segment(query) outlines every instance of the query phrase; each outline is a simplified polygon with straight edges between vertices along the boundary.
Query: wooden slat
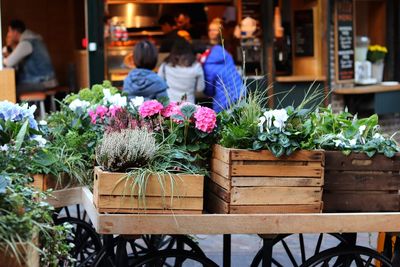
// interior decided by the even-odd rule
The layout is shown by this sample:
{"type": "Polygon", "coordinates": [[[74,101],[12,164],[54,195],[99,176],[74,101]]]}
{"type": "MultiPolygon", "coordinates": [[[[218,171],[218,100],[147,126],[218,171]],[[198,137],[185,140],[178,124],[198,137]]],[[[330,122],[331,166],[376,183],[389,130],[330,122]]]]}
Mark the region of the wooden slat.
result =
{"type": "Polygon", "coordinates": [[[351,153],[348,157],[341,152],[337,151],[325,151],[325,170],[338,170],[363,171],[400,171],[400,154],[398,154],[394,157],[389,159],[383,155],[375,155],[374,157],[370,158],[364,154],[360,153],[351,153]]]}
{"type": "Polygon", "coordinates": [[[230,155],[230,149],[222,147],[221,145],[214,145],[213,148],[213,152],[212,157],[217,159],[226,163],[230,163],[231,162],[230,155]]]}
{"type": "Polygon", "coordinates": [[[351,211],[363,211],[367,212],[388,211],[400,211],[400,201],[399,194],[396,192],[391,194],[374,191],[366,191],[362,192],[354,191],[344,191],[342,192],[336,191],[333,193],[323,193],[324,208],[324,212],[351,211]]]}
{"type": "Polygon", "coordinates": [[[225,214],[229,213],[229,204],[225,201],[220,198],[211,192],[207,192],[205,195],[205,199],[206,199],[205,203],[206,207],[206,210],[211,213],[225,214]]]}
{"type": "Polygon", "coordinates": [[[86,187],[83,187],[81,191],[81,204],[83,205],[84,209],[87,213],[95,229],[99,229],[99,219],[98,217],[99,215],[94,205],[93,196],[92,192],[86,187]]]}
{"type": "Polygon", "coordinates": [[[262,205],[240,206],[231,206],[230,211],[231,214],[257,214],[280,213],[320,213],[322,208],[320,203],[309,205],[262,205]]]}
{"type": "Polygon", "coordinates": [[[251,187],[267,186],[276,187],[299,186],[303,187],[312,186],[323,186],[323,179],[317,179],[320,177],[312,178],[286,177],[259,177],[232,177],[232,186],[251,187]]]}
{"type": "Polygon", "coordinates": [[[281,166],[278,168],[274,166],[254,165],[233,165],[231,175],[234,176],[261,176],[284,177],[321,177],[323,174],[323,168],[304,166],[281,166]]]}
{"type": "Polygon", "coordinates": [[[377,172],[359,171],[355,172],[347,171],[342,172],[338,171],[327,171],[325,174],[325,184],[324,189],[328,191],[344,191],[349,190],[353,191],[380,190],[385,191],[396,190],[400,190],[400,175],[397,173],[395,174],[387,172],[377,172]]]}
{"type": "Polygon", "coordinates": [[[321,202],[322,192],[321,188],[317,187],[313,188],[314,187],[233,187],[231,194],[231,205],[267,205],[299,204],[315,204],[321,202]]]}
{"type": "Polygon", "coordinates": [[[59,190],[53,191],[50,197],[49,196],[46,200],[48,203],[56,208],[67,206],[74,205],[82,203],[82,187],[76,187],[74,188],[70,188],[59,190]]]}
{"type": "Polygon", "coordinates": [[[230,166],[229,164],[215,158],[212,158],[211,163],[211,170],[216,173],[228,179],[230,178],[230,166]]]}
{"type": "Polygon", "coordinates": [[[309,151],[303,150],[294,152],[291,156],[284,156],[277,159],[271,152],[266,150],[258,151],[231,149],[231,160],[250,160],[273,161],[312,161],[323,162],[324,156],[324,152],[319,150],[320,151],[309,151]]]}
{"type": "Polygon", "coordinates": [[[98,210],[101,213],[110,213],[131,214],[172,214],[170,215],[177,214],[201,214],[204,212],[201,210],[167,210],[143,209],[117,209],[113,208],[113,209],[102,208],[98,210]]]}
{"type": "Polygon", "coordinates": [[[145,204],[137,199],[129,196],[125,197],[121,196],[104,196],[100,195],[98,198],[97,208],[101,210],[102,208],[109,209],[115,208],[116,210],[121,209],[149,209],[147,210],[156,209],[165,209],[188,210],[203,210],[203,198],[198,198],[192,197],[188,198],[180,197],[173,198],[169,197],[164,198],[160,197],[151,197],[147,196],[145,199],[145,204]]]}
{"type": "Polygon", "coordinates": [[[14,103],[16,102],[16,91],[15,74],[15,70],[11,68],[5,68],[7,69],[0,70],[0,101],[7,100],[14,103]]]}
{"type": "MultiPolygon", "coordinates": [[[[10,247],[6,250],[0,249],[0,260],[1,258],[0,267],[40,267],[40,258],[39,251],[30,244],[26,243],[17,243],[15,248],[19,256],[19,262],[14,255],[13,248],[10,247]]],[[[37,245],[38,242],[33,241],[37,245]]]]}
{"type": "Polygon", "coordinates": [[[210,179],[217,184],[227,190],[230,190],[231,184],[231,180],[228,179],[214,172],[211,172],[211,174],[210,179]]]}
{"type": "MultiPolygon", "coordinates": [[[[203,197],[204,176],[200,175],[184,175],[174,175],[172,179],[174,179],[173,187],[171,187],[171,179],[169,176],[163,177],[163,188],[157,178],[157,176],[153,176],[149,177],[146,188],[145,196],[161,196],[164,192],[165,196],[190,197],[203,197]]],[[[137,196],[138,189],[137,185],[135,191],[131,192],[131,188],[133,187],[134,177],[133,177],[128,180],[119,182],[120,179],[126,177],[126,173],[120,173],[106,172],[97,167],[96,166],[95,175],[95,180],[98,179],[95,186],[96,190],[96,194],[103,195],[108,195],[137,196]]]]}
{"type": "Polygon", "coordinates": [[[231,196],[230,191],[227,190],[210,180],[208,180],[206,184],[206,192],[211,192],[216,195],[220,198],[229,203],[230,201],[231,196]]]}

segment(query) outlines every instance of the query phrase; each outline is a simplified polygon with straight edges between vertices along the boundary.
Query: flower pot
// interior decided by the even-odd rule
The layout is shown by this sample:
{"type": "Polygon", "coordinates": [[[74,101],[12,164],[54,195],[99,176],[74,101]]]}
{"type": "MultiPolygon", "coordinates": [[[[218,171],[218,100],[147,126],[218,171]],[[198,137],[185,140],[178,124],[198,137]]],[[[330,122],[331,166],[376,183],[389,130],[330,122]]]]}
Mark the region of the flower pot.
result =
{"type": "Polygon", "coordinates": [[[376,79],[378,83],[382,82],[383,78],[384,64],[383,60],[379,60],[379,61],[372,63],[371,74],[372,72],[372,78],[374,78],[376,79]]]}
{"type": "Polygon", "coordinates": [[[63,175],[61,181],[58,180],[58,178],[52,175],[48,174],[34,174],[32,176],[34,180],[32,184],[36,188],[41,191],[45,191],[51,189],[55,190],[59,190],[71,187],[76,186],[76,183],[67,175],[63,175]]]}
{"type": "Polygon", "coordinates": [[[100,167],[96,167],[94,173],[93,200],[96,207],[99,212],[121,213],[172,213],[176,214],[183,213],[187,213],[191,214],[202,213],[203,209],[204,175],[180,174],[173,174],[174,182],[172,186],[171,180],[169,176],[158,177],[153,175],[149,177],[147,184],[144,198],[139,198],[137,187],[132,191],[131,181],[135,178],[131,176],[126,184],[125,181],[118,182],[127,177],[126,173],[111,172],[103,171],[100,167]],[[163,180],[163,190],[159,180],[159,178],[163,180]]]}
{"type": "Polygon", "coordinates": [[[324,212],[369,212],[400,211],[400,196],[399,192],[400,186],[400,153],[391,159],[383,155],[376,155],[371,158],[362,153],[352,153],[348,156],[344,155],[341,151],[325,151],[325,182],[323,195],[324,207],[324,212]]]}
{"type": "Polygon", "coordinates": [[[215,213],[287,213],[320,213],[322,208],[322,188],[324,180],[324,151],[298,151],[287,157],[276,158],[272,153],[266,150],[258,151],[225,148],[219,145],[214,145],[211,169],[211,177],[207,180],[206,197],[206,210],[215,213]]]}
{"type": "MultiPolygon", "coordinates": [[[[0,248],[0,257],[1,261],[0,266],[15,267],[39,267],[40,256],[38,250],[31,245],[24,243],[18,243],[16,247],[16,252],[20,255],[18,260],[11,247],[0,248]]],[[[34,244],[38,244],[38,239],[36,236],[32,241],[34,244]]]]}

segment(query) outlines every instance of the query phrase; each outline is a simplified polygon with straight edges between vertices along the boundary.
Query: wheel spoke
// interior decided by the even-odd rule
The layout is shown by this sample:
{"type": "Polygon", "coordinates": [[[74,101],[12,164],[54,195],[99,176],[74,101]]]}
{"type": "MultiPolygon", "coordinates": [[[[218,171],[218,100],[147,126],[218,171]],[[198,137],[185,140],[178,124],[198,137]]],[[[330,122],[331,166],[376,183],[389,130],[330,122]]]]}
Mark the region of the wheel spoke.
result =
{"type": "Polygon", "coordinates": [[[289,258],[293,265],[293,266],[298,267],[298,265],[294,257],[285,241],[282,238],[281,242],[284,247],[285,250],[289,258]]]}
{"type": "Polygon", "coordinates": [[[283,265],[279,263],[276,259],[272,258],[272,263],[276,265],[278,267],[285,267],[283,265]]]}
{"type": "Polygon", "coordinates": [[[321,233],[318,238],[317,244],[315,250],[314,255],[315,255],[320,252],[320,249],[322,244],[323,234],[321,233]]]}
{"type": "Polygon", "coordinates": [[[303,264],[306,260],[306,256],[304,242],[303,234],[299,234],[299,238],[301,253],[302,262],[303,264]]]}

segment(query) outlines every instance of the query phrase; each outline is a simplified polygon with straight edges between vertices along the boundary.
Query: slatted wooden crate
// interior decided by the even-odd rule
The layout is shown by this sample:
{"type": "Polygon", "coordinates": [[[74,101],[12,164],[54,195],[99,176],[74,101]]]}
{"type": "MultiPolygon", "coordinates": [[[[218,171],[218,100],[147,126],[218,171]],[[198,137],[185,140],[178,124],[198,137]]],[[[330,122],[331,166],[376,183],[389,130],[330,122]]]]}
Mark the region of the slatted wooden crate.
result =
{"type": "Polygon", "coordinates": [[[33,186],[42,191],[45,191],[49,189],[58,190],[64,189],[69,187],[73,187],[77,185],[72,181],[70,177],[65,176],[60,180],[62,181],[58,181],[58,178],[48,174],[34,174],[36,175],[32,175],[34,182],[33,180],[32,186],[33,186]]]}
{"type": "Polygon", "coordinates": [[[3,267],[39,267],[39,263],[40,259],[38,250],[30,245],[23,243],[18,243],[16,249],[20,256],[18,260],[10,247],[6,247],[6,249],[0,249],[0,266],[3,267]]]}
{"type": "Polygon", "coordinates": [[[323,198],[324,204],[324,211],[328,212],[349,211],[376,212],[374,211],[400,211],[400,199],[399,195],[400,183],[400,153],[392,158],[388,158],[383,155],[376,155],[371,158],[361,153],[353,153],[348,156],[339,151],[325,151],[326,162],[325,167],[325,182],[323,198]]]}
{"type": "Polygon", "coordinates": [[[157,176],[151,176],[148,181],[144,201],[138,198],[137,189],[132,193],[129,181],[125,187],[125,182],[118,183],[118,181],[126,175],[126,173],[120,173],[103,171],[100,167],[95,167],[94,180],[93,197],[95,206],[99,212],[122,213],[173,213],[177,214],[184,213],[194,214],[203,212],[203,207],[204,176],[200,175],[178,174],[174,176],[175,182],[171,191],[171,184],[169,176],[164,178],[164,197],[157,176]]]}
{"type": "Polygon", "coordinates": [[[276,158],[268,151],[253,151],[238,149],[228,149],[216,144],[213,149],[211,176],[206,185],[206,210],[215,213],[281,213],[288,212],[307,213],[320,212],[322,208],[322,188],[324,181],[324,151],[298,151],[288,157],[276,158]]]}

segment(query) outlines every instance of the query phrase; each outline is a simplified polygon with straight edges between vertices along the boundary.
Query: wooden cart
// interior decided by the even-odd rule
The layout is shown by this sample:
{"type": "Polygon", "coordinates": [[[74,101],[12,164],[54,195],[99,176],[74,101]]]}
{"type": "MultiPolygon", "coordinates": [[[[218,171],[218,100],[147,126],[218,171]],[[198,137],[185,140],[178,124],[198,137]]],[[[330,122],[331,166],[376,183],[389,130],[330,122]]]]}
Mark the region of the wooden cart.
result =
{"type": "MultiPolygon", "coordinates": [[[[286,236],[290,234],[317,233],[321,235],[316,246],[319,250],[311,257],[303,260],[299,266],[315,266],[319,263],[328,262],[332,259],[360,259],[364,265],[373,262],[382,266],[399,266],[371,249],[355,246],[353,233],[362,232],[400,232],[400,212],[378,213],[361,213],[277,214],[177,214],[173,215],[165,214],[110,214],[98,213],[93,203],[93,195],[87,187],[64,190],[62,193],[54,192],[55,198],[50,201],[52,205],[59,206],[72,205],[80,203],[87,214],[96,232],[103,235],[103,247],[96,257],[104,260],[96,262],[93,266],[99,266],[108,265],[104,261],[108,252],[114,255],[108,259],[111,260],[114,256],[116,266],[128,266],[126,247],[127,241],[122,237],[139,237],[145,235],[164,235],[217,234],[224,234],[224,266],[230,266],[230,234],[258,234],[263,238],[264,246],[258,254],[258,260],[253,261],[253,266],[271,266],[274,261],[272,254],[272,248],[276,241],[276,236],[286,236]],[[341,241],[338,246],[324,251],[319,251],[320,239],[324,233],[334,233],[349,234],[338,237],[341,241]],[[113,247],[117,247],[116,254],[113,247]]],[[[149,252],[132,266],[141,266],[152,262],[156,259],[165,261],[168,257],[175,257],[175,266],[177,258],[182,261],[190,258],[206,266],[217,266],[193,245],[190,251],[175,249],[149,252]]]]}

